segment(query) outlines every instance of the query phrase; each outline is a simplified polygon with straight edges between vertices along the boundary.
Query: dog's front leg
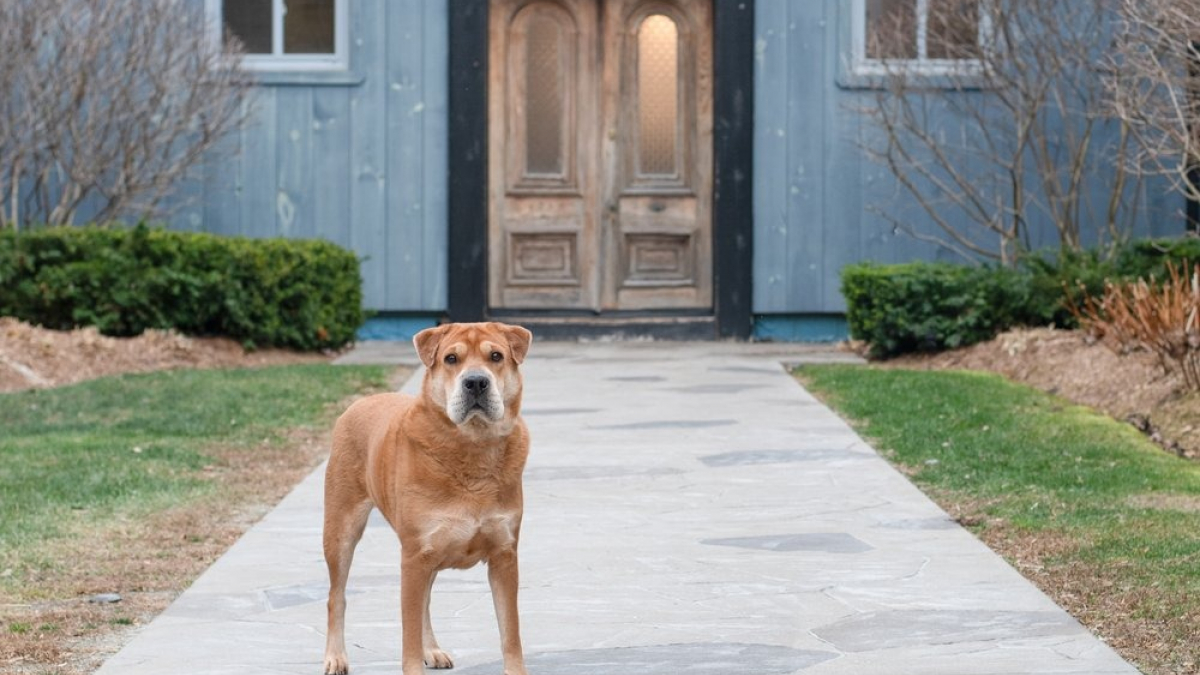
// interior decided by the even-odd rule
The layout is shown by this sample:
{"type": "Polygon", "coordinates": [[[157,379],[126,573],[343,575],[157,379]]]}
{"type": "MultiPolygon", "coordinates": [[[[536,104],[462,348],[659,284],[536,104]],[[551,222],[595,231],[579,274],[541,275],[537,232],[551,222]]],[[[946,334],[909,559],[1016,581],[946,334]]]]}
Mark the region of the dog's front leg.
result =
{"type": "Polygon", "coordinates": [[[515,548],[495,555],[488,561],[488,575],[499,628],[505,675],[527,675],[524,663],[519,627],[518,603],[517,599],[519,580],[517,555],[515,548]]]}
{"type": "Polygon", "coordinates": [[[417,552],[410,555],[402,553],[401,576],[402,675],[424,675],[424,622],[427,596],[436,570],[426,555],[417,552]]]}

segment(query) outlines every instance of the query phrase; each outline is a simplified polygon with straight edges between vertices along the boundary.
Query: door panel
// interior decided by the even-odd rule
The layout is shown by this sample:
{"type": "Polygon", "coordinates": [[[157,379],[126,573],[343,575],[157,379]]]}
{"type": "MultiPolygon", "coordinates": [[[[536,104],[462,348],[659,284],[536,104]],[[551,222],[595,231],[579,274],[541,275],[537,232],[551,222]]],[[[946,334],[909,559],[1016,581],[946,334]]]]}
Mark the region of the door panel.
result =
{"type": "Polygon", "coordinates": [[[707,308],[712,306],[711,201],[712,168],[711,77],[711,10],[709,0],[496,0],[491,13],[489,116],[490,169],[490,301],[493,307],[610,310],[707,308]]]}
{"type": "Polygon", "coordinates": [[[489,163],[489,301],[492,307],[595,309],[597,301],[596,193],[595,138],[596,11],[578,3],[544,1],[495,3],[490,19],[489,163]]]}

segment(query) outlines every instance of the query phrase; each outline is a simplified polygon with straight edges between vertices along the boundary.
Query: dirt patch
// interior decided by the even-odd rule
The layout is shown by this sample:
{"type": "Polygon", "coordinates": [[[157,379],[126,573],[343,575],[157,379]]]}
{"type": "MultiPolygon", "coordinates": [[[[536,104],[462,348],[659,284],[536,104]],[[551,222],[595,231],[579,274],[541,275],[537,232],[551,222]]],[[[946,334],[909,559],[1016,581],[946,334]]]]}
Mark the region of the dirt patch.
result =
{"type": "Polygon", "coordinates": [[[1116,419],[1133,423],[1168,450],[1185,457],[1200,458],[1200,399],[1193,395],[1179,395],[1181,378],[1165,372],[1155,356],[1147,352],[1135,352],[1119,355],[1081,332],[1040,328],[1011,330],[990,341],[961,349],[934,354],[902,356],[879,364],[885,367],[920,369],[960,369],[990,371],[1096,409],[1116,419]]]}
{"type": "Polygon", "coordinates": [[[247,351],[235,341],[225,338],[199,338],[185,336],[171,331],[149,330],[135,338],[115,338],[102,335],[93,327],[64,331],[47,330],[11,318],[0,318],[0,392],[58,386],[115,374],[181,368],[242,367],[330,361],[334,355],[275,349],[247,351]]]}

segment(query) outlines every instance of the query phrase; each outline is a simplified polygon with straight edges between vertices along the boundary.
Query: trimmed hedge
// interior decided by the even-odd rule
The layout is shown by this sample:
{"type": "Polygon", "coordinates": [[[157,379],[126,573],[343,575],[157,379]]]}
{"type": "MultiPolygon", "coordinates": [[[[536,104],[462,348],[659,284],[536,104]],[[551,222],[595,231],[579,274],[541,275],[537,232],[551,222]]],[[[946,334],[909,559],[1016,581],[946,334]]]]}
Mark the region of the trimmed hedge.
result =
{"type": "Polygon", "coordinates": [[[910,352],[935,351],[963,346],[989,339],[1003,328],[1027,321],[1033,287],[1030,276],[1002,268],[972,267],[942,263],[912,263],[897,265],[864,263],[847,266],[842,272],[842,290],[847,302],[847,319],[851,337],[868,341],[872,357],[882,358],[910,352]]]}
{"type": "Polygon", "coordinates": [[[359,260],[350,252],[326,241],[221,237],[209,234],[178,232],[139,225],[133,228],[100,226],[43,228],[20,232],[0,231],[0,313],[56,330],[94,324],[104,335],[135,336],[148,328],[173,329],[190,335],[217,335],[231,337],[249,347],[273,346],[309,350],[340,347],[350,342],[364,321],[359,260]]]}
{"type": "Polygon", "coordinates": [[[1018,325],[1054,325],[1066,328],[1076,328],[1075,317],[1067,310],[1064,288],[1073,292],[1081,285],[1088,294],[1100,294],[1106,279],[1166,278],[1168,263],[1178,264],[1185,260],[1200,261],[1200,239],[1192,237],[1175,239],[1149,239],[1132,242],[1108,258],[1095,251],[1064,252],[1049,256],[1025,258],[1019,269],[920,262],[896,265],[865,263],[849,265],[842,270],[842,292],[847,302],[847,317],[851,338],[867,341],[872,357],[883,358],[911,352],[934,351],[965,346],[992,338],[999,332],[1018,325]]]}

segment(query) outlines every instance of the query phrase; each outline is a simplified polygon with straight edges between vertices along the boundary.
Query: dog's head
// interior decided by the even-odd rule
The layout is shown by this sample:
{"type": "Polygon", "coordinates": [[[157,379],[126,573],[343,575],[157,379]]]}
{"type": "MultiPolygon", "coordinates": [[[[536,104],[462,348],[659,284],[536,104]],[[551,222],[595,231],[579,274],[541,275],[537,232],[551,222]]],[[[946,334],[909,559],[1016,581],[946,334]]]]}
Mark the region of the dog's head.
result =
{"type": "Polygon", "coordinates": [[[532,339],[530,331],[518,326],[491,322],[448,324],[424,330],[414,336],[414,346],[427,369],[424,384],[425,396],[444,411],[448,418],[456,425],[479,424],[490,427],[514,420],[519,411],[522,382],[518,367],[524,360],[532,339]]]}

